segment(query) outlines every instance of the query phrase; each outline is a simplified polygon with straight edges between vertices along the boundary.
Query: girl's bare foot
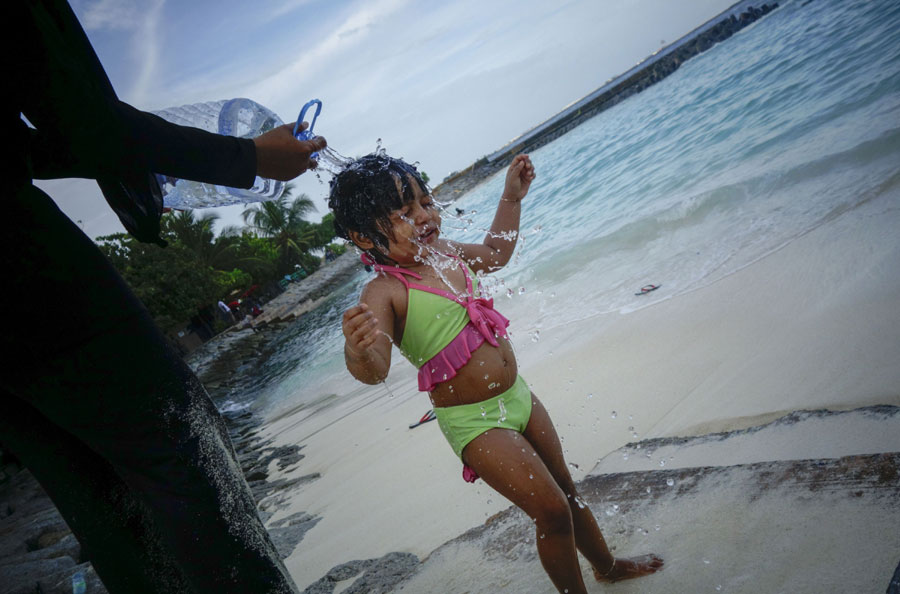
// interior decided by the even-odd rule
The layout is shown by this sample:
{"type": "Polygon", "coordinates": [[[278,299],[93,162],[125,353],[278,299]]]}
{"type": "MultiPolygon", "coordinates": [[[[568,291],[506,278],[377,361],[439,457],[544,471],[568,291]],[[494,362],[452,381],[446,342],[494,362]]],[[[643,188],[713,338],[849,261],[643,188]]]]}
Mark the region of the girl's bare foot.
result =
{"type": "Polygon", "coordinates": [[[640,577],[654,573],[662,569],[664,563],[663,559],[653,554],[649,554],[628,559],[622,558],[615,559],[612,567],[606,570],[606,572],[601,572],[594,568],[594,575],[597,581],[610,583],[640,577]]]}

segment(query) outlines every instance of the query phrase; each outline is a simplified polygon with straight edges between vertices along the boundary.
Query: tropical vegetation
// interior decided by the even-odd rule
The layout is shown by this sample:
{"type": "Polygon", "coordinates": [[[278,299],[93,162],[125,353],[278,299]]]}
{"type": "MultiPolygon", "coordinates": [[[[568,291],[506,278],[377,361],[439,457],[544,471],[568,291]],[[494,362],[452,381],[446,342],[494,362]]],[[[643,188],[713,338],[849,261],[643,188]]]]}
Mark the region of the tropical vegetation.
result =
{"type": "Polygon", "coordinates": [[[192,320],[201,318],[221,327],[225,322],[215,322],[216,303],[221,300],[227,303],[245,295],[263,299],[280,291],[279,284],[286,276],[300,278],[318,269],[324,249],[340,254],[345,247],[333,243],[334,236],[333,217],[329,212],[317,224],[304,219],[316,210],[311,200],[303,194],[291,200],[289,184],[279,200],[253,204],[244,210],[242,217],[247,226],[225,228],[217,237],[214,226],[218,215],[184,210],[164,214],[161,221],[161,236],[168,244],[165,248],[139,242],[129,235],[120,233],[96,238],[98,245],[145,305],[159,326],[166,332],[173,333],[183,328],[192,320]]]}

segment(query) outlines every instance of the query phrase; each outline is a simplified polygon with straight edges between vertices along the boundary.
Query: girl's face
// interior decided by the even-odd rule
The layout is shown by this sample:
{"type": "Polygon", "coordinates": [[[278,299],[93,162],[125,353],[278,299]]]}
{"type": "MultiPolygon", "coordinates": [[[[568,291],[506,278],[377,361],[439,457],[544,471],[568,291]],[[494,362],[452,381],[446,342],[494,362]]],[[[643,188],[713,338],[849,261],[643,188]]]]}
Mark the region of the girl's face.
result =
{"type": "Polygon", "coordinates": [[[423,259],[440,236],[441,217],[432,196],[421,191],[416,184],[413,184],[414,194],[414,199],[392,213],[390,218],[394,239],[389,239],[388,251],[386,255],[401,265],[414,265],[423,259]]]}

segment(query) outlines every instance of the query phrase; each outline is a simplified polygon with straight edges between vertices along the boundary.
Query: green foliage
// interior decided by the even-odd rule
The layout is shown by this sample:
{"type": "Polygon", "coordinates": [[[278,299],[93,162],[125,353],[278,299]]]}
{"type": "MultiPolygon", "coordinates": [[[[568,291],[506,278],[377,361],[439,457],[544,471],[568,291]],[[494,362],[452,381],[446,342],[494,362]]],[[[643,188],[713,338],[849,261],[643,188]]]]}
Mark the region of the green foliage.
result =
{"type": "MultiPolygon", "coordinates": [[[[311,253],[329,245],[335,236],[332,215],[328,213],[319,224],[303,219],[315,210],[312,201],[304,194],[289,202],[290,185],[279,200],[254,204],[241,213],[249,226],[240,229],[229,228],[216,238],[214,228],[217,216],[211,213],[196,214],[192,211],[180,211],[164,215],[161,222],[162,237],[170,244],[165,248],[141,243],[125,233],[97,237],[98,246],[122,275],[164,331],[173,332],[181,328],[199,311],[229,297],[236,290],[244,291],[253,285],[265,286],[297,271],[299,265],[308,275],[320,266],[320,257],[311,253]]],[[[332,244],[334,253],[340,253],[332,244]]]]}
{"type": "Polygon", "coordinates": [[[213,269],[199,263],[195,254],[190,249],[174,240],[164,249],[152,244],[141,243],[127,235],[117,234],[98,239],[100,248],[108,257],[152,315],[159,326],[166,331],[175,330],[206,304],[215,303],[219,295],[219,286],[213,269]]]}
{"type": "Polygon", "coordinates": [[[247,208],[242,214],[244,221],[250,225],[250,229],[262,236],[270,239],[278,254],[278,269],[281,274],[291,274],[298,263],[302,265],[303,255],[316,247],[317,240],[315,225],[302,218],[316,209],[308,196],[302,194],[292,201],[288,202],[292,188],[289,184],[279,199],[271,201],[256,203],[247,208]]]}
{"type": "Polygon", "coordinates": [[[335,255],[339,256],[345,253],[348,248],[347,244],[343,243],[330,243],[326,248],[331,250],[335,255]]]}

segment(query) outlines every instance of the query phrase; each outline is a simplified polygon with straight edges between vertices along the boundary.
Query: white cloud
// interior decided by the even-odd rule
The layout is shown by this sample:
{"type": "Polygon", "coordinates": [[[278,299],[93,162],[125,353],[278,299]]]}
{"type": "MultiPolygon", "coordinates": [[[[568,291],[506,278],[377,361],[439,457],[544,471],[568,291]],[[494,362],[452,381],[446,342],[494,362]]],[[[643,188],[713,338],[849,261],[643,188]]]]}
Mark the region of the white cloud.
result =
{"type": "Polygon", "coordinates": [[[409,0],[380,0],[376,2],[360,2],[350,12],[349,16],[325,38],[313,47],[298,47],[298,57],[277,72],[254,84],[253,89],[257,96],[273,98],[273,103],[283,99],[297,103],[295,88],[298,83],[307,86],[309,79],[318,73],[327,76],[323,66],[334,64],[335,56],[343,54],[360,45],[371,35],[375,26],[380,22],[401,9],[409,0]]]}
{"type": "Polygon", "coordinates": [[[132,30],[140,26],[142,15],[143,3],[139,0],[95,0],[77,3],[82,25],[88,31],[111,30],[132,30]]]}
{"type": "Polygon", "coordinates": [[[160,59],[162,37],[160,24],[163,14],[164,0],[151,0],[148,4],[140,26],[135,33],[133,50],[136,54],[136,63],[141,65],[129,96],[136,102],[142,103],[154,89],[158,76],[158,70],[160,59]]]}
{"type": "Polygon", "coordinates": [[[313,0],[283,0],[275,6],[267,8],[264,17],[266,22],[271,22],[291,13],[298,9],[310,4],[313,0]]]}

